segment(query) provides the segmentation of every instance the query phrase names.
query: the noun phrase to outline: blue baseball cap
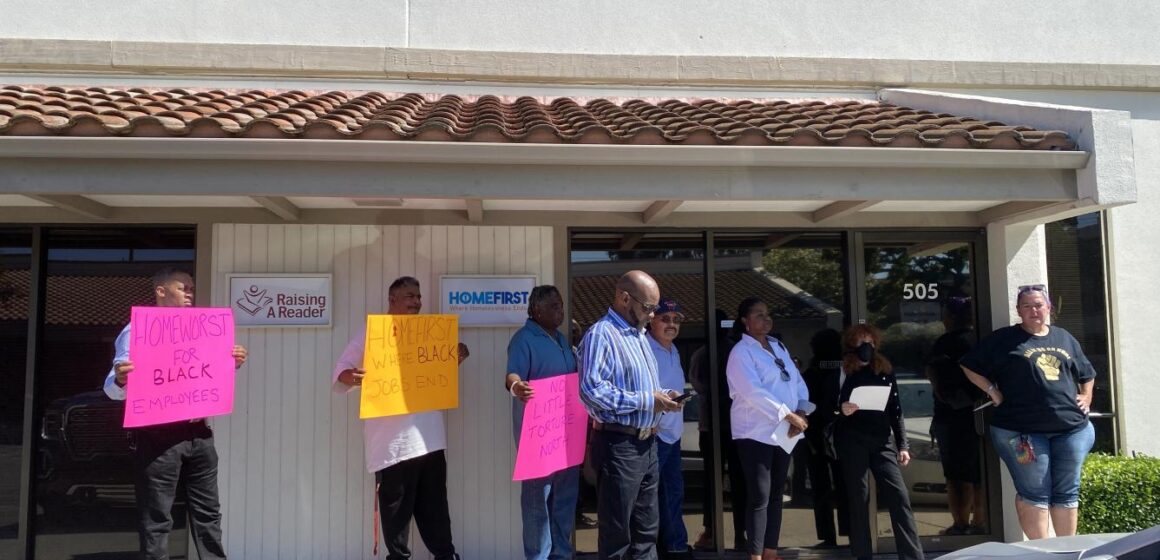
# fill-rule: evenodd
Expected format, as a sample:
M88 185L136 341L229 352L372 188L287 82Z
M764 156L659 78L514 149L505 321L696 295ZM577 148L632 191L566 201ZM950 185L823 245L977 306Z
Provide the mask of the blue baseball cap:
M682 319L686 317L681 310L680 306L675 299L669 298L661 298L654 313L654 316L659 316L668 313L677 313Z

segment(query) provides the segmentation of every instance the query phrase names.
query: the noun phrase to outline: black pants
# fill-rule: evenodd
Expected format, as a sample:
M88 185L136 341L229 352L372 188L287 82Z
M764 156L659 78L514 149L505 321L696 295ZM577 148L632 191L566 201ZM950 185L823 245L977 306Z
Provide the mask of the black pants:
M919 539L907 491L902 477L895 447L888 440L875 445L859 437L838 435L835 442L846 483L846 488L849 498L851 553L857 558L870 558L872 553L869 519L869 489L867 471L872 472L879 487L878 495L889 511L900 560L922 560L924 556Z
M142 557L151 560L169 559L169 535L173 526L172 508L175 500L179 480L184 479L190 520L190 529L199 558L203 560L226 559L222 538L220 505L217 484L218 460L211 431L203 421L194 423L183 422L135 430L135 488L138 511L138 530Z
M844 535L849 534L848 499L846 492L844 475L839 462L831 460L822 453L811 450L808 467L811 486L816 533L820 540L834 542L839 534ZM835 530L834 513L835 506L837 510L837 530Z
M388 560L407 560L413 556L408 546L409 525L413 516L424 544L437 560L450 560L458 558L453 545L446 486L447 466L444 450L440 450L398 463L379 471L379 496L382 524Z
M735 443L730 434L722 434L722 454L725 458L725 465L730 487L730 500L732 507L732 521L735 538L739 541L745 541L745 517L747 493L745 479ZM713 528L715 503L719 482L712 474L717 460L712 451L712 432L702 431L699 435L699 443L705 467L706 493L703 503L703 526L709 529ZM724 531L714 531L717 538L724 538Z
M740 439L735 442L745 475L748 494L748 500L746 512L747 552L752 555L760 555L763 549L774 549L778 548L782 519L782 498L791 460L791 456L778 446L770 445L747 439Z
M593 449L597 471L598 517L598 555L601 560L657 560L656 546L659 532L658 461L655 436L642 440L634 435L608 431L595 431Z

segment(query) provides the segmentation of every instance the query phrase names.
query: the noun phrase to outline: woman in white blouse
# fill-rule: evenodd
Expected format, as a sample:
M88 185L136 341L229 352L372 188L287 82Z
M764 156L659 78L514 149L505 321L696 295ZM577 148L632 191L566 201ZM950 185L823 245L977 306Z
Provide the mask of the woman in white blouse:
M815 409L809 398L807 386L784 345L770 335L772 320L767 305L755 296L741 301L734 328L740 335L740 340L730 353L726 372L732 405L730 412L732 424L732 437L736 442L749 493L746 512L747 546L750 560L773 560L777 558L777 550L782 518L782 493L791 459L789 454L782 446L803 432L807 426L806 416Z

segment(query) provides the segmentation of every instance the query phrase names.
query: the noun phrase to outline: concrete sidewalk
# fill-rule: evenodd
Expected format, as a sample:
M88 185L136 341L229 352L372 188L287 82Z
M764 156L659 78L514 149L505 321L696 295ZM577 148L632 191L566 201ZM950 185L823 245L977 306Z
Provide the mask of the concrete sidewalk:
M779 550L779 556L788 560L848 560L853 558L847 548L824 550L805 548L784 548ZM724 555L720 556L710 552L695 552L694 555L697 560L746 560L747 556L744 552L733 550L727 550ZM874 560L897 560L898 556L894 554L879 554L874 556ZM595 553L577 555L576 560L598 560ZM933 559L944 553L926 553L927 560Z

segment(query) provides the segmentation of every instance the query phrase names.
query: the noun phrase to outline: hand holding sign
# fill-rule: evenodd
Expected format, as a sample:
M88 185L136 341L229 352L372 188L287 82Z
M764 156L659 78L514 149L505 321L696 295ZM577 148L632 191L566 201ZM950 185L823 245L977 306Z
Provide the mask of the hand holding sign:
M118 364L115 369L116 377L127 382L124 427L139 427L225 414L232 412L234 393L234 369L245 360L245 350L234 345L234 325L231 311L226 308L159 307L133 307L131 318L130 361Z
M362 380L362 393L360 403L360 415L361 419L454 408L458 407L458 364L462 359L458 337L458 318L454 315L368 315L364 359L365 376Z
M120 387L125 387L127 383L128 374L133 371L134 367L131 361L127 360L122 362L116 362L114 365L115 378L114 379L115 383Z

